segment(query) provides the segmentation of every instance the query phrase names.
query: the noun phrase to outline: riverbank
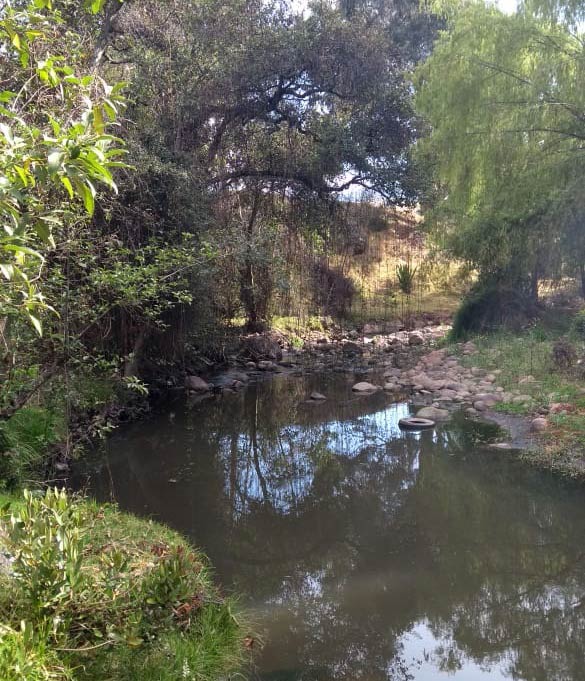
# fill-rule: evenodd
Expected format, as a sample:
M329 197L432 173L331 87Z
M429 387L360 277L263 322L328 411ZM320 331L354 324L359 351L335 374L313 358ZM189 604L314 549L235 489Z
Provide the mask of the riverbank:
M500 399L489 408L495 418L516 416L529 434L529 441L522 454L523 458L533 464L575 478L585 480L585 384L583 380L583 340L569 328L558 330L537 327L519 334L503 333L475 339L473 355L460 358L463 364L486 374L498 372L498 383L505 389Z
M215 588L207 559L180 536L163 525L122 513L114 507L71 498L65 492L49 491L44 495L2 496L5 505L0 533L0 677L5 681L95 681L113 677L119 681L175 681L180 678L211 681L241 670L248 662L253 641L246 623L237 613L234 602Z

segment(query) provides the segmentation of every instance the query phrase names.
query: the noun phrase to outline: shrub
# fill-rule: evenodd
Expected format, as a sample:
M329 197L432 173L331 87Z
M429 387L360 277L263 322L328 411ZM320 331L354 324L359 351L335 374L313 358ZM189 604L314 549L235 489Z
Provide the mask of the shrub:
M400 291L406 295L411 295L414 288L415 276L417 271L417 267L413 267L410 263L404 263L396 267L396 272Z
M48 448L60 439L63 429L63 423L62 419L49 410L41 407L24 407L8 420L0 423L0 478L8 488L14 488L21 484L26 479L36 478L40 472Z
M464 337L469 334L489 332L502 328L517 330L524 328L535 318L537 311L535 304L532 300L518 291L496 285L487 285L478 284L463 302L455 314L451 336L456 340Z
M558 369L565 370L573 366L577 360L577 353L574 347L567 339L561 338L554 343L552 350L552 357L554 364Z
M66 668L83 668L85 672L76 679L131 678L115 671L125 665L148 670L149 659L158 668L164 655L175 646L194 651L192 657L185 653L184 662L192 669L206 666L198 656L208 656L211 645L216 659L214 674L229 671L242 662L243 648L240 626L231 613L230 604L213 590L204 561L180 537L160 526L127 516L110 507L102 507L70 498L65 491L48 490L44 497L25 491L24 502L10 513L5 510L0 532L1 547L11 558L11 570L0 576L0 613L7 629L5 649L1 651L6 669L17 666L18 655L25 649L33 651L30 658L40 671L30 674L30 680L66 679ZM16 634L21 622L26 622L26 638ZM29 681L29 676L11 678L7 672L1 678Z

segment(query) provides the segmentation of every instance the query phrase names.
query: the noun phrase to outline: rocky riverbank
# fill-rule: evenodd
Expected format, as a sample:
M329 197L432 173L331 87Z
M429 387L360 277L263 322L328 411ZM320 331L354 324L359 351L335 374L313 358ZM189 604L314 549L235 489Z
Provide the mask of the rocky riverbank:
M354 393L365 395L382 390L402 400L410 400L417 408L417 417L441 421L448 419L454 411L463 411L468 418L486 418L498 422L511 436L493 446L503 449L538 447L538 436L549 428L548 414L538 409L530 392L534 379L531 375L519 376L516 387L507 389L500 383L501 369L488 370L473 364L478 351L473 341L440 348L450 328L448 324L435 324L412 330L400 329L385 333L369 324L361 330L354 329L348 332L311 333L301 349L291 346L285 334L275 333L251 335L243 339L239 352L233 355L229 367L205 376L186 376L185 386L192 399L204 399L220 392L237 391L249 383L283 373L295 375L311 372L350 372L356 376ZM522 416L499 413L503 404L517 406L525 412ZM323 393L316 392L307 399L318 402L328 398ZM552 413L559 405L552 404Z

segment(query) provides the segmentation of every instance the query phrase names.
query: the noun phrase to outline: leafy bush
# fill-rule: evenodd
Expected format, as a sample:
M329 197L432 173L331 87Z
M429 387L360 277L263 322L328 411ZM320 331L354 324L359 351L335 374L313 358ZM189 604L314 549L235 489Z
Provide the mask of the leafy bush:
M201 557L175 534L157 525L126 516L110 507L103 508L70 498L65 491L50 490L43 496L24 492L24 503L11 511L5 510L0 530L2 548L11 558L11 568L0 580L0 614L8 632L0 669L0 678L45 681L68 678L65 671L59 671L60 676L51 676L51 669L63 670L84 667L86 679L143 677L139 675L128 677L114 670L124 667L144 668L150 659L158 667L164 666L160 660L178 647L195 651L191 657L185 652L184 661L192 669L209 667L198 656L208 656L208 646L221 649L214 673L224 673L241 663L244 650L240 626L231 613L230 604L215 593ZM8 670L15 666L24 645L38 652L39 671L29 676L10 676ZM24 621L26 638L13 634ZM207 621L214 622L212 630L207 628ZM43 662L46 649L49 662Z
M478 284L470 293L460 306L455 315L451 335L453 339L460 339L469 334L477 333L490 332L500 328L519 330L527 325L535 318L537 311L533 301L518 291L495 285L487 285Z

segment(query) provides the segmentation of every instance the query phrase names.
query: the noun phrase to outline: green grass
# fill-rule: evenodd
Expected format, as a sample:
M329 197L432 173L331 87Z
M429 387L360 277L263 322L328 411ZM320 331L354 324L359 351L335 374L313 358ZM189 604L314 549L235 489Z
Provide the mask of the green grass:
M4 514L0 531L0 548L15 558L10 571L0 571L0 678L4 681L65 681L74 676L76 681L173 681L184 678L205 681L227 677L243 669L247 661L248 624L236 611L233 601L224 597L215 589L207 560L175 532L159 524L122 513L117 508L71 498L51 490L44 496L27 494L24 499L3 494L0 501L11 506ZM30 660L30 669L24 677L20 670L24 659Z
M531 401L526 404L520 404L509 401L498 404L494 409L503 413L530 416L550 408L551 404L558 403L566 406L567 414L552 414L548 416L550 426L537 440L538 445L524 455L534 463L576 477L585 478L585 385L574 367L564 372L557 368L552 358L554 342L571 328L570 319L556 317L550 325L546 319L538 326L528 331L516 334L507 332L472 338L478 350L476 354L460 357L463 365L483 368L489 372L498 371L497 383L508 392L530 395ZM580 357L585 357L585 348L582 337L573 332L569 337ZM519 383L520 378L531 375L535 380L531 383ZM457 352L457 346L453 346L452 351Z

